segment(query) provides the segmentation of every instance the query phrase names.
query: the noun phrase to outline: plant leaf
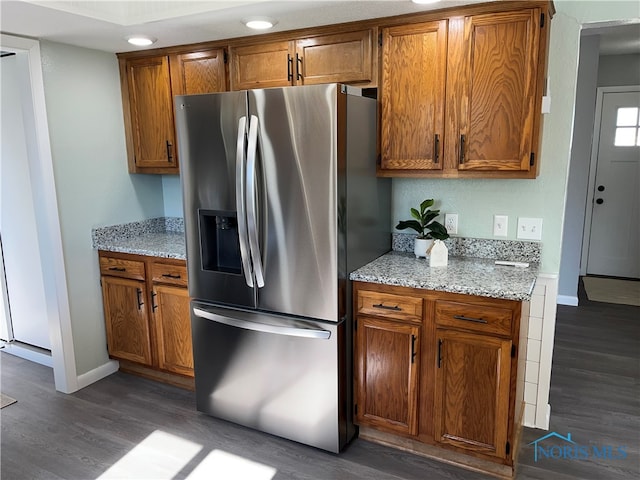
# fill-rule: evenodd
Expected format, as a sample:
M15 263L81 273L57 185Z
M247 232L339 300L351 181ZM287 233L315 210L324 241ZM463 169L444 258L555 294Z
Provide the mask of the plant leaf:
M420 205L421 212L423 212L424 213L427 208L430 207L434 204L434 200L432 199L425 199Z
M427 227L430 231L429 236L432 238L442 240L449 238L449 235L445 226L436 221L431 222Z
M414 208L412 208L410 209L412 217L414 217L416 220L421 221L421 216L419 212Z
M423 232L423 228L421 224L417 221L415 220L408 220L406 221L400 221L396 227L396 229L401 230L403 230L409 228L415 230L420 236Z

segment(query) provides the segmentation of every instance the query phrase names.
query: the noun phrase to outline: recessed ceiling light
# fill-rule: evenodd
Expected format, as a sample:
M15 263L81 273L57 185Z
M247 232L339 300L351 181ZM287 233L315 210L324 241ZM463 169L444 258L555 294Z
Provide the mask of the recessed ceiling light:
M251 18L244 21L245 25L249 28L259 30L263 30L271 28L277 23L275 20L268 18Z
M442 0L412 0L413 3L420 4L427 4L436 3Z
M133 35L125 38L131 44L137 46L147 46L151 45L157 41L157 39L146 35Z

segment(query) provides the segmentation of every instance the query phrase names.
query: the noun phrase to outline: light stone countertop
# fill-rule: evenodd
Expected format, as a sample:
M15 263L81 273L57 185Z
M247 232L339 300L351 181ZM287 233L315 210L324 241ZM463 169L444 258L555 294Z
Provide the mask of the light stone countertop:
M428 259L416 259L412 253L392 251L380 257L350 274L351 280L424 289L438 291L482 296L494 298L524 301L530 300L538 272L538 264L531 264L526 268L494 265L495 259L468 257L449 257L447 267L429 267Z
M184 226L181 219L171 218L158 218L142 221L92 229L92 240L93 248L106 251L152 256L163 258L186 259L186 249L184 231Z
M449 255L448 267L429 268L428 260L416 258L411 252L391 251L350 274L350 279L359 281L497 298L526 301L530 299L538 272L538 263L530 261L539 258L538 245L521 242L503 242L495 246L496 242L473 239L453 239L461 245L453 243L451 250L467 253L488 255L494 258ZM186 251L183 220L178 218L161 218L97 228L92 229L92 241L94 249L166 258L186 259ZM531 262L528 268L494 265L495 258L505 258ZM412 249L413 239L409 236L400 238Z

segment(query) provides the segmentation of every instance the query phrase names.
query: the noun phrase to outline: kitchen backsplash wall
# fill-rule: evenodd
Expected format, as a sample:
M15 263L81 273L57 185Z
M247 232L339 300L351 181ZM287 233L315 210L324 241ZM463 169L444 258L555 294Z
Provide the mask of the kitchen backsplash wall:
M517 240L516 234L518 217L543 218L542 239L539 243L541 268L544 272L557 273L559 265L562 221L562 209L551 209L552 197L550 191L564 188L564 180L548 174L550 160L542 159L540 178L535 180L475 179L425 179L393 178L392 191L392 232L399 232L394 228L400 220L411 219L410 208L416 208L425 199L435 199L434 208L439 209L442 215L437 219L444 224L444 213L458 214L458 237L499 240ZM493 237L493 218L495 214L508 216L508 224L507 237Z
M162 189L163 195L164 215L167 217L183 217L183 208L182 193L180 179L179 175L162 175Z

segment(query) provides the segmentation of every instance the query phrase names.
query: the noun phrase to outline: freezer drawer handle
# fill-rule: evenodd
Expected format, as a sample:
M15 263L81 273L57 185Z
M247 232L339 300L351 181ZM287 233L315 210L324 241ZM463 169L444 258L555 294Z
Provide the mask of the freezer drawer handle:
M372 308L377 308L381 309L397 311L403 311L401 310L403 309L396 305L394 306L388 306L381 303L380 304L376 304L372 305L374 307Z
M331 331L320 329L311 329L273 325L233 318L215 314L199 308L193 308L194 314L199 317L230 326L260 332L299 337L319 339L329 339L331 335Z

